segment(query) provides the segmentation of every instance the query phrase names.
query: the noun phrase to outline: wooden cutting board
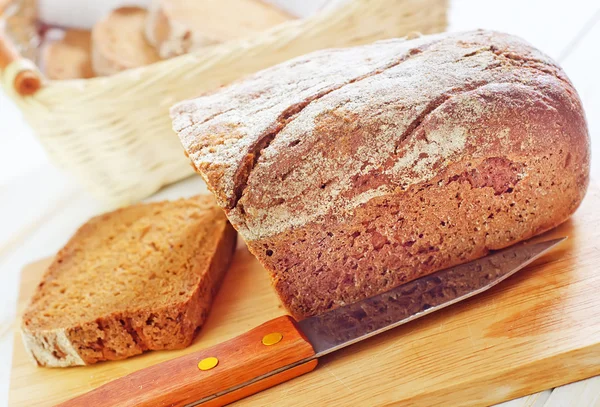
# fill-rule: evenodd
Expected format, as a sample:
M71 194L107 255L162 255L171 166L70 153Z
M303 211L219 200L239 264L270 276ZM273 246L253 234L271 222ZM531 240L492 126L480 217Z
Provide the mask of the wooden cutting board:
M464 406L488 405L600 374L600 190L594 186L573 219L539 238L544 239L567 235L569 239L552 252L493 289L479 296L347 348L321 359L315 371L239 402L240 406L311 406L315 405L340 406L386 405L435 406L441 405ZM147 366L188 353L230 338L284 313L269 283L267 273L240 243L233 265L219 293L208 321L191 347L180 351L150 352L125 361L101 363L93 366L62 369L38 368L27 357L19 335L15 333L14 351L9 400L12 406L52 405L93 389L109 381ZM47 260L27 266L23 271L18 312L23 309L47 265Z

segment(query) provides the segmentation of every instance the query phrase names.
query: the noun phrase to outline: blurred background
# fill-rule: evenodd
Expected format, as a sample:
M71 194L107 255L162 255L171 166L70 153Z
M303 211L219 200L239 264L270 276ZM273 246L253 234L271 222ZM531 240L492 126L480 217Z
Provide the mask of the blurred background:
M100 199L91 187L83 187L79 170L57 168L66 164L61 152L48 154L49 148L41 145L39 136L45 124L37 123L37 130L32 129L23 114L28 109L39 109L29 117L32 123L43 116L55 128L62 127L60 107L55 110L28 105L18 106L9 94L13 90L5 75L0 97L0 269L3 277L0 292L0 395L7 394L12 338L10 331L14 317L14 305L18 289L18 273L24 264L52 254L59 249L79 225L90 217L115 205L115 201ZM447 30L456 31L484 28L502 31L521 36L559 62L578 90L587 114L593 151L592 179L600 179L600 146L596 141L600 130L600 75L600 0L550 1L546 0L450 0L435 2L447 17ZM52 41L68 40L64 28L90 30L102 21L107 25L107 36L112 39L111 24L118 26L129 18L125 14L114 17L115 21L106 20L109 12L117 7L125 5L148 7L151 2L147 0L124 1L40 0L37 18L44 20L37 30L45 33L44 52L57 52L59 62L67 59L60 49L52 48ZM93 67L53 66L50 59L46 60L45 73L56 78L102 76L107 78L129 67L141 66L187 52L188 43L172 45L168 39L137 59L133 57L120 65L111 58L111 51L131 54L148 44L129 49L114 39L101 62ZM282 19L296 20L332 10L343 10L349 0L269 0L284 11L273 16L273 21L264 23L266 28ZM199 177L192 177L152 194L151 199L195 194L204 187ZM92 133L99 129L87 129L84 116L80 132L72 131L69 137L80 138L84 145ZM446 28L432 13L423 15L433 19L425 25L435 32ZM177 174L173 179L166 177L163 184L185 176L187 170L172 168L162 172ZM432 7L433 1L415 1L401 2L413 8ZM158 103L164 104L164 110L177 99L164 94ZM206 25L217 31L224 20L216 17ZM124 173L132 172L118 163L116 157L113 167ZM131 115L144 114L137 106L131 106ZM9 0L0 0L0 10L9 7ZM165 68L175 67L175 58L165 62ZM218 40L207 37L204 45L211 46ZM316 30L309 26L303 35L310 36ZM84 111L91 116L105 114L101 111ZM88 89L85 78L77 86ZM124 34L129 38L139 34L132 31ZM23 55L30 56L28 49L20 49ZM159 187L152 185L145 192L151 192ZM135 81L131 73L125 80ZM143 191L138 198L149 195ZM98 190L104 191L99 180ZM179 86L187 80L182 77ZM0 397L0 406L6 401ZM149 135L148 144L154 143ZM20 4L34 2L26 0Z

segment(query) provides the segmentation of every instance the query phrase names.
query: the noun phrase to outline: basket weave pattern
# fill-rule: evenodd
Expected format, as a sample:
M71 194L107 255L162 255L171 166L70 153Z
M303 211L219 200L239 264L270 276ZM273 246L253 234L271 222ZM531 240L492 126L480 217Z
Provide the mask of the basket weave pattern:
M193 171L171 127L168 110L175 102L194 97L257 71L286 60L318 49L359 45L382 39L402 36L415 31L426 34L443 31L446 27L447 0L355 0L346 6L302 20L288 22L252 38L226 43L115 75L84 80L44 81L41 88L32 96L22 96L11 86L17 74L25 69L36 69L29 60L19 59L9 64L2 73L3 88L16 102L54 162L74 175L95 195L114 205L126 204L149 195L161 187L190 175Z

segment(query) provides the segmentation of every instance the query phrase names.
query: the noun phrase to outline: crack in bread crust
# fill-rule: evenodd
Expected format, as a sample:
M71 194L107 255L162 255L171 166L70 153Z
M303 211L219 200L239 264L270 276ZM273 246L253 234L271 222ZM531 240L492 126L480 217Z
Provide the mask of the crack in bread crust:
M421 113L418 114L408 126L405 131L401 134L396 143L394 151L394 155L397 155L399 146L407 139L417 132L428 116L449 100L454 97L476 90L481 87L488 85L488 83L484 81L479 81L460 88L451 90L441 95L430 102Z
M430 42L424 45L410 49L396 60L385 66L368 73L352 79L346 82L325 91L319 93L301 102L288 107L277 119L270 129L263 135L259 137L257 141L249 150L238 169L235 175L234 197L230 208L236 207L247 186L248 180L257 163L262 151L268 147L282 130L298 116L307 107L312 103L317 101L327 95L335 92L347 86L382 73L401 64L414 56L423 52L440 41L439 40Z
M560 104L557 98L552 105L547 104L547 97L534 86L517 82L476 82L448 91L424 107L417 127L414 120L408 126L412 132L401 137L405 142L379 157L375 165L367 167L362 153L349 150L342 154L347 158L344 165L332 172L337 178L321 178L321 198L314 197L315 183L328 167L313 163L310 154L299 162L299 157L304 157L303 152L287 152L282 149L285 140L280 140L270 153L277 160L261 164L247 195L237 208L240 212L231 211L228 215L247 240L257 239L278 233L284 228L293 228L326 215L332 211L343 213L376 197L390 193L397 188L405 190L409 185L434 175L439 165L457 159L466 154L485 154L491 144L504 140L511 127L520 126L521 119L505 123L494 131L489 129L476 135L468 135L465 130L481 121L493 121L500 99L507 103L506 108L516 103L527 103L527 109L556 111ZM351 145L362 145L363 140L373 140L379 130L377 123L363 124L360 119L348 118L338 113L323 116L329 122L321 126L317 125L312 132L311 141L304 151L314 155L341 137L346 137ZM320 167L320 172L307 173L313 180L297 178L289 183L289 168L297 169L302 164L305 168L299 172L304 173L312 167ZM354 128L370 135L366 138L353 136ZM332 185L338 193L329 197L324 195ZM372 187L362 190L363 179ZM344 123L357 123L355 127L345 128ZM535 141L527 135L527 144ZM384 143L394 143L395 136ZM348 166L351 160L356 161L356 165ZM472 105L478 100L485 104ZM491 97L499 101L489 103ZM469 118L461 122L460 116Z
M496 56L505 58L510 63L521 68L532 69L555 77L569 87L572 86L565 76L560 74L560 70L555 66L541 60L529 57L520 56L513 52L503 51L491 45L489 51L495 54ZM530 65L531 62L537 65ZM554 69L547 69L552 68Z

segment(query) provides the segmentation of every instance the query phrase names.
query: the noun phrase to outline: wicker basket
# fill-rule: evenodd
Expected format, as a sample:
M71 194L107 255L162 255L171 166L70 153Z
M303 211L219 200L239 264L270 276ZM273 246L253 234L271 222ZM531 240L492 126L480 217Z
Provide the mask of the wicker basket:
M119 205L143 198L165 185L184 178L193 172L171 127L168 110L175 102L194 97L251 73L296 56L323 48L352 46L386 38L399 37L415 31L425 33L441 32L446 28L447 0L355 0L338 9L320 13L307 19L288 22L251 38L226 43L115 75L84 80L50 81L42 78L32 62L20 57L5 37L0 34L0 68L3 87L20 108L54 162L76 176L87 189L110 204Z

